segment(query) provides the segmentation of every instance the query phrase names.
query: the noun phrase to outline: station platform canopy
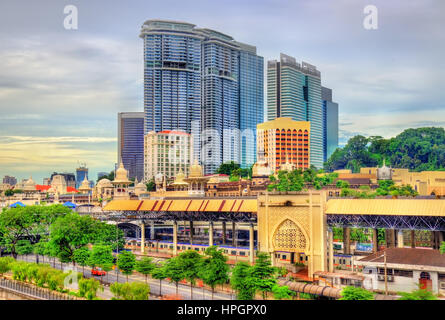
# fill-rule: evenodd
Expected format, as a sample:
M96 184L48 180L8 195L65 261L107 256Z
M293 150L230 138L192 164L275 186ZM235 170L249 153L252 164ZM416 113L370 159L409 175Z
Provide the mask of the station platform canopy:
M172 200L114 200L110 202L104 207L103 211L125 211L148 212L244 212L257 213L257 199L230 199L226 200L220 199L174 199Z
M326 214L331 215L375 215L398 216L421 216L440 217L445 216L445 200L437 199L330 199L327 203Z

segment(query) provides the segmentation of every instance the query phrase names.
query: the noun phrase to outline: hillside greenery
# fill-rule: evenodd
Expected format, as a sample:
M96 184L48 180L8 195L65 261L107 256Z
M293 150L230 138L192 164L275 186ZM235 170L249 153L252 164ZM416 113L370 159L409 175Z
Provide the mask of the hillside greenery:
M386 165L396 168L405 168L414 171L445 170L445 128L427 127L422 128L407 129L395 137L388 139L378 136L365 137L360 135L351 138L343 148L337 148L325 164L324 166L327 171L332 171L340 169L350 169L354 172L359 172L361 167L372 167L381 166L386 159Z

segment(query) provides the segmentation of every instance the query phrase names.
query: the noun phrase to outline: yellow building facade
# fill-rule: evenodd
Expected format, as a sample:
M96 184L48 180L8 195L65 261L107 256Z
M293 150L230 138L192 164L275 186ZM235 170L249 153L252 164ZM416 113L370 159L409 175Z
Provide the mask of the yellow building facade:
M268 193L258 196L257 220L258 226L258 250L262 252L268 252L271 256L273 264L277 266L281 266L279 262L275 259L277 252L285 252L291 255L290 264L301 261L298 258L301 253L307 257L308 275L311 279L315 271L326 270L327 266L326 244L327 240L327 236L326 217L324 213L326 205L326 194L322 191L310 191L305 193L291 194L280 194Z

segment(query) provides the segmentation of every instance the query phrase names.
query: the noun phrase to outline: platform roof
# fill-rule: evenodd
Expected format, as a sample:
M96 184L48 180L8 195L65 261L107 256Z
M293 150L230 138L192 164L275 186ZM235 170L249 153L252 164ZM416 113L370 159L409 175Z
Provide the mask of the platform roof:
M327 203L326 214L365 215L389 215L412 216L445 216L445 200L435 199L330 199Z
M257 213L257 199L230 199L226 200L216 199L175 199L173 200L114 200L110 202L104 207L103 211L138 211L142 212L147 211L163 212L161 211L172 212L178 211L185 212L248 212Z

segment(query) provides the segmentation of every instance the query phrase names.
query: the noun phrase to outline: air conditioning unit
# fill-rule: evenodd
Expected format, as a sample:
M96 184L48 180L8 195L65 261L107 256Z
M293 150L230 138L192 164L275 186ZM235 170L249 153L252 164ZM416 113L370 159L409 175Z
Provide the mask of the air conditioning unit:
M387 281L390 282L394 282L394 276L392 275L387 275ZM379 273L378 277L378 281L385 281L385 277L384 275L380 275Z

